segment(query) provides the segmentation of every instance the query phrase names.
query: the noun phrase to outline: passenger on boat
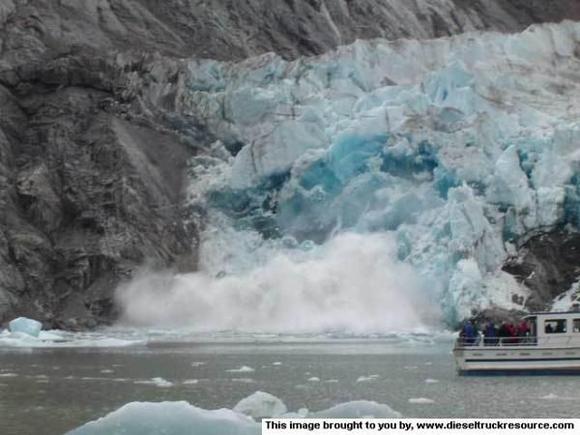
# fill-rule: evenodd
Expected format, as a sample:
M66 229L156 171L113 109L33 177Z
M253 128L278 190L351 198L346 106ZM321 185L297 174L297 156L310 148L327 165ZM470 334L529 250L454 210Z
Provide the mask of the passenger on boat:
M509 345L513 344L517 342L517 331L512 322L508 323L503 321L500 327L498 332L499 342L504 345Z
M488 321L485 328L484 333L484 345L487 346L496 346L498 341L497 337L498 333L497 329L492 321Z
M522 319L517 329L517 334L519 338L519 343L524 343L528 342L529 337L530 333L530 327L527 320Z
M509 329L508 331L507 323L504 321L502 321L501 325L498 332L499 341L503 344L506 340L506 338L510 336Z
M467 346L474 345L476 340L476 332L474 327L471 321L467 320L464 324L462 330L460 334L460 336L463 340L463 341Z

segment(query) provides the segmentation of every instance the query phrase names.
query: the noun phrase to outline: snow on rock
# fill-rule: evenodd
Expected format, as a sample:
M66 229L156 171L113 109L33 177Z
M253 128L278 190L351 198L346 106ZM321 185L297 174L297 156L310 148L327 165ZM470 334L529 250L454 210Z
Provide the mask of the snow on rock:
M30 319L23 317L19 317L9 322L9 328L10 332L15 333L19 333L28 335L34 337L38 337L42 329L42 324L36 320Z
M287 412L287 407L280 399L266 392L257 391L251 395L241 400L233 409L235 411L252 417L256 419L274 417L278 417Z

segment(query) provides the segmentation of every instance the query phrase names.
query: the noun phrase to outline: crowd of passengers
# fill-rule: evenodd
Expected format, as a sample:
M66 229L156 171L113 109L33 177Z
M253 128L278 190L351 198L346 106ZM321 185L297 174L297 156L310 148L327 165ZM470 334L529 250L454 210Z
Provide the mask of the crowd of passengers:
M531 335L531 325L526 319L517 324L503 321L498 328L492 321L488 321L481 325L469 320L465 322L459 335L464 345L479 345L482 339L485 346L510 345L518 345L532 343L534 339Z

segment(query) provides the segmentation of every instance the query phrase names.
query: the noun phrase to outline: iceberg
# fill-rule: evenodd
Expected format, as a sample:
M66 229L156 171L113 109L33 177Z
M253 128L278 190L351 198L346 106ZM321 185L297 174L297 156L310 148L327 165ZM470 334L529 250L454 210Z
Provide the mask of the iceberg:
M225 409L209 411L195 407L186 402L163 402L159 403L133 402L126 405L102 418L84 425L69 432L68 435L101 435L119 433L130 435L152 435L161 433L169 435L179 435L189 433L209 435L221 435L225 434L240 435L258 435L262 432L260 425L250 418L230 410Z
M35 320L23 317L19 317L9 322L9 329L11 333L15 333L24 334L33 337L38 337L42 329L42 324Z
M267 393L258 392L240 401L234 410L225 409L213 410L206 410L193 406L185 401L152 403L148 402L131 402L104 417L88 423L69 432L68 435L100 435L122 433L126 435L151 435L155 434L178 435L189 433L208 435L259 435L261 431L261 423L246 414L268 414L262 417L299 418L362 418L366 417L383 418L400 418L401 414L393 410L389 406L369 401L356 401L340 404L329 409L313 413L302 407L298 412L288 413L284 404L281 400Z
M268 393L260 391L258 391L241 400L233 409L233 411L249 416L255 419L278 417L286 413L287 409L286 405L278 398Z

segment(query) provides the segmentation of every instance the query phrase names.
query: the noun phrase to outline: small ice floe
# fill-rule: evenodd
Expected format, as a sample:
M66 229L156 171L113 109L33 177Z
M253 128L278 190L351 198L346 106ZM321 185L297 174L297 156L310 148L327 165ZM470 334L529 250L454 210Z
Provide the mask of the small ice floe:
M0 373L0 378L9 378L15 377L19 376L15 373L10 373L11 372L7 373Z
M416 366L404 366L404 369L407 370L415 370L419 368Z
M197 379L188 379L181 382L185 385L194 385L199 383L199 380Z
M231 381L233 382L250 384L255 382L255 380L250 378L232 378Z
M318 377L311 377L306 380L309 382L320 382L320 378Z
M255 372L255 369L251 367L247 366L242 366L240 367L235 369L231 369L227 370L226 371L230 373L250 373Z
M428 384L432 384L439 383L439 380L430 378L426 378L424 382Z
M135 381L134 382L135 384L154 385L161 388L168 388L173 386L174 384L171 382L161 377L156 377L149 380Z
M198 367L202 366L206 364L205 362L195 361L196 362L192 362L191 365L193 367Z
M545 400L555 400L560 398L559 396L553 393L550 393L544 396L540 397L540 399Z
M421 398L411 398L407 401L410 403L413 404L431 404L435 403L435 401L431 399L427 398L419 397Z
M109 374L114 373L114 371L110 369L104 369L99 371L101 372L99 373L105 374Z
M282 362L276 361L278 362L273 362L272 365L275 366L281 366L282 364Z
M340 404L326 410L315 412L310 412L308 415L309 418L400 418L401 414L386 405L375 402L359 400Z
M360 376L356 381L357 383L362 382L371 382L376 380L381 377L380 376L375 374L375 375L364 376Z
M233 411L249 416L255 419L277 417L287 412L287 406L277 397L265 392L258 391L241 400L233 409Z
M23 334L34 337L38 337L42 328L42 324L35 320L23 317L19 317L9 322L9 331L14 334Z
M339 380L335 379L329 379L324 381L326 383L339 383Z

